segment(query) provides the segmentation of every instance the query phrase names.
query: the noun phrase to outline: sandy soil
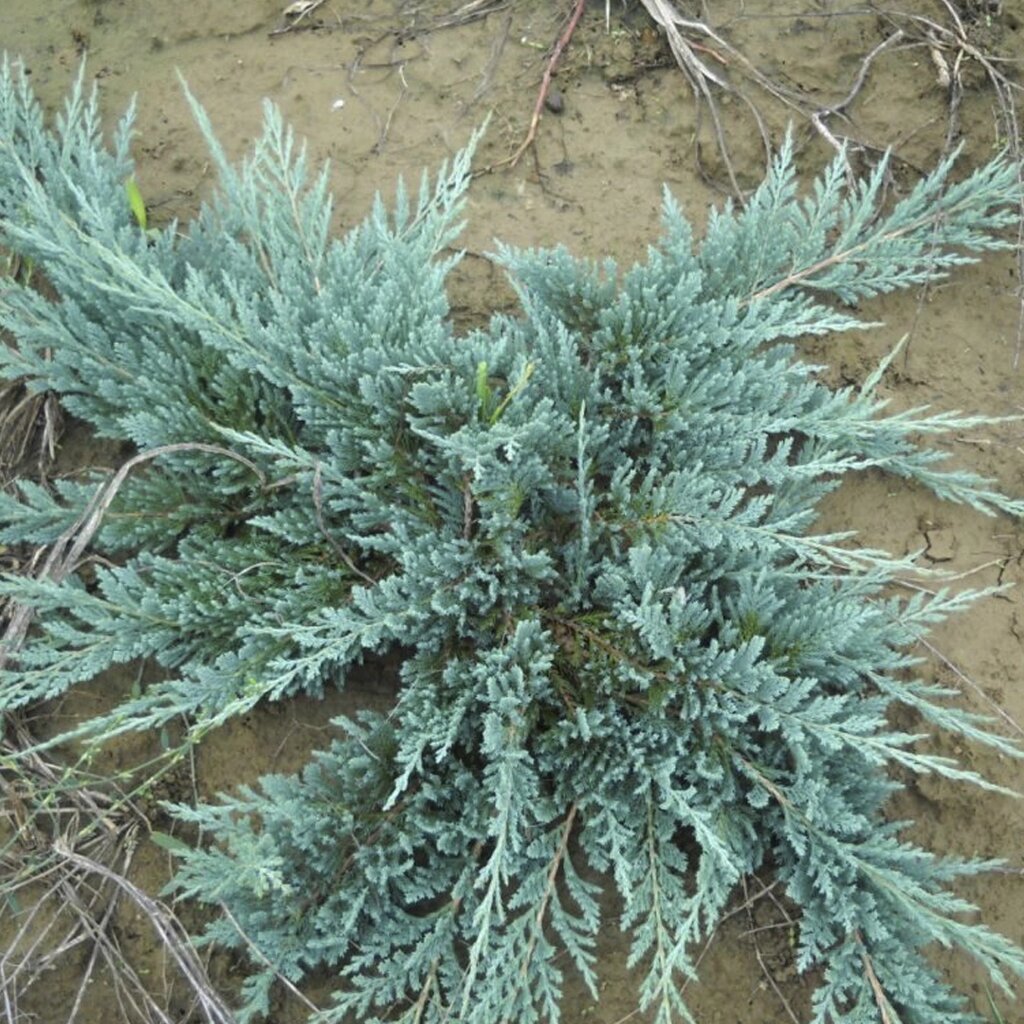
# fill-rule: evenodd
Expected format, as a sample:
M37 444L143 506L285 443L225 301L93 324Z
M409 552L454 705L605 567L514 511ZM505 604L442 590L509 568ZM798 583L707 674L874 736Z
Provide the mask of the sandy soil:
M212 180L206 154L186 108L176 70L206 107L228 153L240 157L258 130L264 97L278 103L316 161L331 160L339 230L361 219L378 188L388 195L400 174L412 179L458 149L490 112L491 122L477 165L494 165L516 148L529 120L545 58L570 6L568 0L492 2L487 16L464 25L430 30L433 21L460 4L328 0L306 22L281 35L283 0L192 0L185 4L143 0L2 0L0 46L23 57L43 102L57 104L85 51L111 119L138 94L138 179L154 220L187 219ZM667 182L699 226L728 183L709 123L640 4L615 1L606 27L603 4L591 3L555 82L564 109L543 116L537 146L515 167L481 174L471 188L465 244L469 254L453 279L456 315L469 321L511 297L482 255L496 237L521 246L564 242L579 254L631 262L656 237L660 189ZM1014 258L994 258L926 291L874 303L863 313L886 324L875 331L807 344L807 357L828 365L836 381L859 381L905 332L909 344L884 381L895 407L924 404L1003 415L1024 412L1023 366L1018 369L1020 298ZM913 25L859 5L731 0L703 5L722 37L799 102L788 107L758 87L743 63L701 52L760 109L774 142L793 121L808 176L821 167L832 151L803 115L836 104L859 78L865 56L901 26L914 42ZM986 519L895 481L868 476L851 482L828 502L821 526L857 529L866 543L902 552L927 546L932 559L974 584L1021 583L1024 529L1007 519ZM700 1024L762 1024L805 1019L809 984L794 975L784 906L762 897L727 921L709 946L690 994ZM904 187L939 158L946 142L950 94L926 45L887 47L870 65L845 117L825 116L829 130L856 140L855 159L866 165L887 145L895 147L894 188ZM1018 802L933 780L914 781L894 812L914 820L914 837L940 851L1007 858L1007 869L964 888L992 926L1024 942L1024 810ZM1021 675L1024 609L1020 587L983 603L937 633L921 669L926 676L963 688L968 707L1008 715L1007 732L1024 719ZM387 687L368 676L351 694L260 711L224 730L197 754L196 785L204 796L267 771L294 771L326 736L328 718L353 703L387 702ZM906 0L899 9L951 25L949 7L959 12L970 48L1012 57L1024 54L1024 2L940 4ZM634 1020L635 979L624 967L625 946L612 929L603 940L601 1002L570 989L565 1018L569 1024ZM1014 424L947 441L957 462L995 477L1008 494L1024 493L1024 427ZM1004 137L995 97L977 60L966 54L959 117L965 170L987 158ZM127 905L113 921L133 959L174 1013L185 1014L187 1002L146 923ZM735 96L720 96L723 126L740 185L759 179L764 155L749 109ZM77 953L25 998L24 1020L64 1022L87 953ZM146 841L134 852L132 878L154 893L167 877L167 853ZM123 1019L101 970L77 1015L80 1021ZM1007 786L1020 788L1020 767L988 752L957 749L970 765ZM958 957L941 960L984 1013L987 1009L983 979ZM220 956L211 967L228 992L242 966ZM283 999L273 1020L301 1020L296 1002ZM142 752L127 745L109 755L120 764ZM316 1001L328 990L314 980L308 992ZM949 751L954 742L939 736L935 749Z

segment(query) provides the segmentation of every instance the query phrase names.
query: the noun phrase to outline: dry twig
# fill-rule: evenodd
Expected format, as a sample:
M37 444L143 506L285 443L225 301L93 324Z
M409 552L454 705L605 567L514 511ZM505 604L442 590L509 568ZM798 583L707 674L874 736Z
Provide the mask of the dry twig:
M550 89L551 81L563 52L573 35L585 8L586 0L575 0L572 12L565 28L557 40L547 63L537 97L529 128L523 141L513 154L488 168L490 170L505 166L515 167L521 157L534 143L546 100Z
M132 807L130 797L118 792L112 796L90 787L80 772L46 761L18 715L7 713L0 745L0 785L5 795L0 810L8 820L10 837L0 849L0 895L8 908L18 908L18 893L28 889L32 908L22 914L0 962L0 1002L7 1024L19 1021L21 995L65 954L86 942L93 944L71 1008L71 1022L82 1003L86 986L100 962L106 965L123 1018L173 1024L122 952L109 926L119 892L128 895L150 919L164 946L186 977L208 1024L232 1024L234 1019L221 1001L189 943L185 930L169 911L133 885L126 876L138 824L124 812ZM79 520L54 543L44 558L41 550L27 567L36 577L59 581L75 571L121 486L135 467L159 455L198 450L223 455L244 463L265 483L255 463L215 444L170 444L134 456L97 490ZM33 618L33 609L15 604L7 606L8 621L0 643L0 667L16 656ZM119 868L110 866L120 851L127 851ZM97 874L102 882L96 889L86 879ZM59 927L66 919L71 921L61 934Z
M278 26L269 33L271 37L285 34L293 31L301 27L304 21L324 4L327 0L294 0L282 13L282 19Z
M752 937L755 954L762 974L778 999L792 1024L800 1024L799 1020L768 967L763 956L758 938L758 933L761 929L755 928L752 910L753 902L749 896L746 877L742 881L742 887L744 895L744 905L750 927L747 934ZM770 895L772 901L782 912L784 919L783 926L792 927L793 922L777 900L762 883L762 895Z
M1012 360L1013 369L1018 370L1024 346L1024 142L1022 138L1017 97L1024 87L1010 79L1002 67L1007 62L983 50L972 41L970 29L953 3L948 0L939 0L949 16L950 24L943 24L931 18L898 10L877 7L878 14L889 23L912 35L928 47L931 58L936 67L939 84L947 89L949 97L948 119L945 148L951 148L959 131L959 115L963 94L961 70L967 58L982 68L995 95L1001 123L998 128L1004 135L1007 150L1013 158L1017 170L1020 196L1017 241L1016 245L1019 310L1017 332Z
M132 883L121 873L112 870L104 864L74 851L61 837L53 842L53 849L56 854L84 871L95 874L109 882L134 902L150 922L160 938L163 948L169 952L198 999L199 1006L209 1024L236 1024L234 1015L209 983L205 967L195 952L188 935L178 920L165 905L152 898Z

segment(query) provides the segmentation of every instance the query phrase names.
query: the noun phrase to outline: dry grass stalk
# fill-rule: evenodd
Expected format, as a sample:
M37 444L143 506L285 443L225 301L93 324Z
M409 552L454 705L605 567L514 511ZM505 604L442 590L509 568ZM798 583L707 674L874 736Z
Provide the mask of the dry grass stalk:
M236 1024L234 1015L210 984L205 966L196 953L182 924L166 905L154 899L133 884L122 871L118 871L99 861L74 851L61 837L53 843L53 851L70 865L88 873L97 875L127 896L146 917L156 932L164 950L168 952L192 990L203 1019L211 1024Z
M119 898L126 895L150 921L165 951L191 989L194 1006L208 1024L233 1024L234 1018L211 983L203 965L189 945L185 929L166 906L145 894L127 878L135 845L145 820L132 804L133 793L122 793L115 779L91 780L80 771L44 758L36 739L17 714L5 714L0 751L0 830L4 838L0 853L0 928L8 940L0 961L0 1011L6 1024L24 1019L19 1008L27 991L69 953L88 943L91 949L67 1021L73 1024L83 1004L87 986L100 965L105 966L125 1023L172 1024L173 1018L155 997L122 950L110 925ZM122 484L135 467L157 456L188 449L213 450L256 467L240 456L209 444L167 445L133 457L108 481L99 487L81 518L46 551L40 549L21 571L59 582L76 569ZM32 620L31 610L10 603L4 610L7 622L0 644L0 666L16 657ZM152 782L156 775L150 774L136 789ZM24 910L18 894L27 895Z
M0 485L13 478L33 447L36 449L36 469L39 476L45 477L48 468L55 458L62 417L56 396L49 392L40 393L29 390L23 380L15 380L0 386Z
M937 70L937 80L948 92L948 118L945 147L950 149L960 131L960 108L963 96L962 70L968 60L982 68L994 94L997 110L997 133L1014 160L1017 169L1021 196L1017 243L1017 274L1020 309L1012 362L1013 369L1018 370L1024 346L1024 141L1022 137L1018 97L1024 88L1020 83L1012 80L1007 69L1017 62L1012 62L984 50L974 40L971 27L951 0L939 0L948 17L946 24L924 16L886 8L876 8L880 17L927 47Z
M67 1024L80 1020L89 984L102 967L120 1009L120 1020L134 1024L170 1024L179 1018L168 1009L169 984L161 999L122 947L112 923L120 898L127 895L150 921L161 940L163 951L179 968L192 993L192 1001L208 1024L229 1024L232 1020L194 952L180 949L185 930L169 910L157 901L139 898L139 891L128 878L137 844L146 824L131 800L112 780L93 778L42 756L35 747L34 737L19 716L7 714L0 751L0 834L0 929L5 941L0 959L0 1021L10 1024L25 1020L24 1001L34 985L52 986L53 971L70 955L82 956L88 950L73 999L63 1009Z

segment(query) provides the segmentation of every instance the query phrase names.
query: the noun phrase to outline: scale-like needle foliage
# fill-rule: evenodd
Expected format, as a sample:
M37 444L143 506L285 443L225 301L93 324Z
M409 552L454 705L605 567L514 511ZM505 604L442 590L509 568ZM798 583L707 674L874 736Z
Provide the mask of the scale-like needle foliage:
M164 667L164 678L78 731L99 738L188 716L196 736L259 702L344 686L349 668L371 654L403 658L394 710L340 721L340 738L298 777L272 777L213 806L176 809L214 841L184 857L178 891L229 908L206 938L252 954L242 1018L267 1012L275 972L295 981L325 965L340 976L339 996L320 1019L519 1024L557 1020L564 973L577 970L596 993L595 935L610 922L600 890L614 886L643 980L639 999L662 1022L690 1020L679 986L746 875L769 870L801 910L798 967L821 971L813 1021L963 1024L972 1017L921 953L937 942L976 956L997 984L1024 971L1022 952L977 922L947 883L992 865L940 859L906 842L884 816L896 768L989 784L890 726L889 710L903 702L940 725L1015 754L1013 747L912 677L914 640L976 594L892 596L891 581L915 562L814 531L817 502L849 473L870 468L906 478L989 515L1024 512L971 473L949 471L920 438L989 421L925 409L887 415L874 391L884 367L860 389L831 390L795 355L792 338L859 328L848 304L937 276L1002 242L1017 210L1017 171L1001 158L954 184L947 161L891 208L882 209L884 166L851 190L838 160L801 199L788 143L747 205L715 213L700 244L667 192L662 243L630 270L581 262L564 250L497 252L519 293L521 312L457 335L443 290L469 175L468 149L412 199L404 192L341 239L331 239L326 176L308 181L303 153L271 107L251 158L231 167L197 107L221 186L189 226L148 227L131 192L130 114L104 150L95 102L76 87L55 132L48 131L22 77L6 64L0 82L0 240L46 274L45 294L6 280L0 293L3 373L53 391L101 436L130 440L147 459L107 492L87 574L62 579L6 577L2 594L38 610L37 629L0 676L0 704L13 709L87 684L110 665L144 657ZM88 511L103 480L24 484L0 499L3 543L54 543Z

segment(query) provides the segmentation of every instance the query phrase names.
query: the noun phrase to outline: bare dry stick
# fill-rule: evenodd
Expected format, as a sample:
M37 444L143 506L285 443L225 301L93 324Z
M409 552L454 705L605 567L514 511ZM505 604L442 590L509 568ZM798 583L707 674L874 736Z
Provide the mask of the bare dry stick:
M718 41L717 35L701 23L683 17L668 0L641 0L651 17L665 32L673 55L686 76L697 100L703 99L710 113L718 147L729 178L730 186L735 195L740 198L744 196L729 155L729 150L711 85L715 85L727 92L734 92L728 81L712 70L696 53L693 45L680 33L680 27L693 28L699 26L705 33ZM756 109L750 103L763 138L767 142L766 130Z
M903 40L905 36L903 29L898 29L872 49L863 59L853 82L845 97L835 104L820 108L810 115L811 123L827 142L841 154L845 153L844 145L835 136L826 123L826 118L832 115L846 116L846 111L863 88L871 64L884 52Z
M861 954L866 976L872 989L879 1012L881 1024L896 1024L890 1012L892 1007L875 973L872 961L864 945L860 930L855 930L854 935L861 948Z
M984 70L995 93L1003 124L1000 129L1006 133L1006 147L1014 159L1018 172L1018 184L1020 195L1017 242L1017 267L1019 310L1016 338L1012 360L1013 370L1018 369L1024 345L1024 142L1022 138L1016 97L1024 88L1007 77L998 65L1006 61L982 50L972 42L955 5L947 0L940 1L949 14L954 27L950 28L924 16L877 8L879 15L895 25L902 24L915 28L929 48L933 56L946 49L955 53L952 73L948 71L948 62L943 58L949 79L950 101L949 124L947 128L947 147L957 131L962 90L958 72L964 57L974 60Z
M850 88L840 102L817 108L801 93L783 86L764 73L744 54L732 45L708 23L706 5L703 19L689 18L680 13L670 0L641 0L654 20L664 29L677 62L688 78L698 100L704 99L712 116L719 148L730 175L732 188L740 198L742 194L732 172L724 135L720 122L712 85L739 97L750 109L762 138L767 160L771 159L772 147L765 124L756 104L739 89L711 70L706 63L699 59L694 51L708 52L722 63L737 67L761 89L792 111L809 120L816 130L835 148L840 148L841 144L825 121L830 114L842 114L861 91L872 62L883 52L902 40L903 36L899 30L885 40L864 58ZM714 44L714 49L704 47L681 34L685 33L702 35Z
M100 955L102 943L98 941L94 941L85 969L80 980L74 1001L67 1018L67 1024L73 1024L77 1016L83 999L94 974L96 965ZM110 899L101 919L97 924L97 930L101 933L106 933L117 904L116 899Z
M510 0L470 0L449 15L437 18L426 27L425 31L429 31L465 25L484 18L491 14L504 10L510 6Z
M318 1007L310 1000L284 975L277 968L245 931L225 903L220 903L220 909L247 945L252 954L274 973L275 977L308 1009L315 1013L320 1012Z
M512 13L507 13L503 19L499 30L492 41L489 57L480 75L478 84L467 105L467 110L473 108L491 87L506 46L512 26L513 18Z
M49 897L59 908L37 933L28 949L8 971L9 958L21 945L24 927L0 963L5 1013L15 1012L18 992L33 982L36 973L30 965L44 966L86 940L93 941L85 978L89 977L100 959L109 967L117 998L131 1018L171 1024L170 1017L161 1009L106 931L115 900L102 907L99 892L90 900L81 899L82 880L72 868L86 868L129 894L150 916L154 926L195 992L210 1024L229 1024L234 1018L219 1002L186 938L178 939L173 930L173 918L114 869L73 849L85 835L101 826L101 844L124 833L110 818L101 796L80 785L69 791L66 774L30 749L34 743L18 717L8 713L2 747L41 787L44 797L28 806L29 793L19 820L19 801L4 801L14 817L15 835L20 837L29 857L22 870L29 882L42 884L51 873L57 875ZM32 566L38 577L59 581L75 570L122 484L135 467L158 456L177 452L201 450L231 458L249 467L265 485L265 479L255 463L227 449L205 443L186 443L163 446L140 454L127 461L111 479L100 485L79 520L56 541L39 567ZM33 609L15 605L0 643L0 665L17 653L32 619ZM36 947L54 928L65 910L76 918L69 931L42 957L33 955ZM57 838L52 844L34 820L41 813L49 815L53 822L48 833L75 838ZM84 979L72 1007L72 1020L83 996ZM69 797L69 805L51 803L52 796ZM89 819L84 829L74 816L82 812ZM44 902L37 900L29 922Z
M109 926L117 899L108 891L109 881L102 879L97 889L88 884L79 867L53 856L52 847L46 844L41 849L34 844L27 849L28 862L21 871L28 873L25 882L4 888L5 894L11 895L26 884L38 885L55 873L56 879L43 894L34 892L32 906L9 943L0 963L4 1007L17 1006L18 997L53 966L57 960L87 941L92 947L79 989L68 1020L73 1021L88 983L100 959L107 965L119 1004L124 1008L124 1019L151 1021L155 1024L172 1024L171 1019L149 993L136 972L125 959ZM52 936L62 918L71 916L72 924L62 936ZM73 820L65 829L65 835L81 839L77 823ZM131 855L131 843L119 840L117 846L128 846L125 868ZM45 912L49 916L38 925L33 921ZM105 848L110 845L105 834L98 843ZM14 1024L19 1018L7 1017L8 1024ZM68 837L60 841L68 845Z
M290 5L282 12L282 19L278 26L270 32L269 36L273 37L291 32L299 27L304 19L313 13L327 1L325 0L298 0Z
M17 1002L16 998L12 998L9 984L5 973L1 965L0 967L0 995L3 1001L4 1020L9 1024L15 1024L20 1019L17 1009Z
M767 886L758 878L754 876L761 886L761 892L751 897L747 897L741 904L732 908L720 917L716 923L714 929L708 937L693 963L693 973L685 975L679 989L680 995L685 993L687 987L696 977L701 963L713 944L723 924L731 918L746 911L764 897L771 895L772 891L779 883L776 881Z
M918 643L927 650L947 668L960 682L966 686L996 715L1003 719L1011 729L1024 738L1024 729L1019 722L1000 705L988 695L982 687L965 673L939 649L923 637L918 639Z
M49 941L50 932L57 927L57 916L53 915L41 924L34 925L36 918L42 915L50 900L62 898L61 888L66 880L61 878L39 896L26 913L16 933L7 940L7 946L0 961L0 969L3 973L6 988L16 995L20 988L27 988L35 978L57 955L78 944L80 940L70 941L66 939L60 943L61 949L50 953L49 958L36 952ZM29 936L28 948L24 948L24 943ZM23 973L27 976L24 981L20 977Z
M163 946L167 949L198 999L199 1005L209 1024L237 1024L235 1016L212 987L203 964L196 953L182 925L166 906L150 897L121 874L101 863L72 850L63 838L57 838L51 847L56 854L85 871L96 874L109 881L131 899L147 917L157 934Z
M26 455L32 442L38 437L37 469L41 478L46 476L47 463L54 460L61 419L59 405L53 392L34 393L27 390L25 378L18 378L0 386L0 477L6 477Z
M69 791L66 786L66 770L44 759L38 752L31 749L36 743L18 714L9 712L3 717L4 738L0 745L0 754L19 761L24 767L27 774L40 783L45 791L52 793L62 792L72 794L77 808L88 815L93 821L102 824L107 834L112 836L117 831L101 805L109 799L102 794L78 784Z
M563 52L573 35L586 5L586 0L575 0L575 4L566 27L557 40L544 72L528 131L522 143L511 156L492 165L488 170L493 170L503 166L515 167L519 160L535 141L538 127L542 116L544 105L550 89L551 80Z
M390 132L393 119L409 88L404 71L404 61L397 64L397 71L401 84L401 88L397 97L386 115L377 140L371 148L371 152L375 155L379 155L383 150Z
M741 882L744 895L748 920L751 926L748 933L752 937L756 958L762 973L780 1002L792 1024L801 1024L764 960L757 935L758 931L753 925L753 916L750 908L751 904L745 877Z

